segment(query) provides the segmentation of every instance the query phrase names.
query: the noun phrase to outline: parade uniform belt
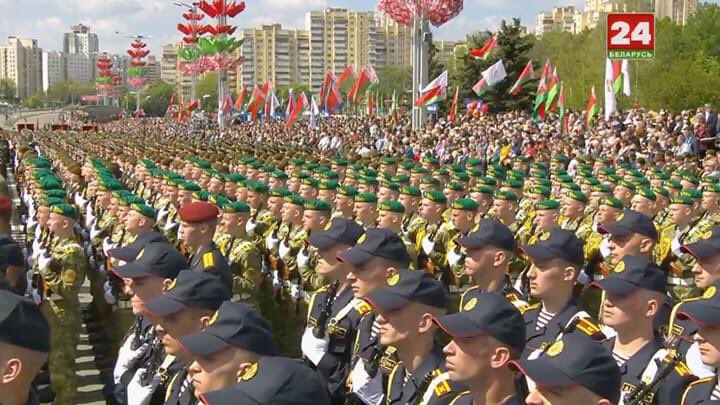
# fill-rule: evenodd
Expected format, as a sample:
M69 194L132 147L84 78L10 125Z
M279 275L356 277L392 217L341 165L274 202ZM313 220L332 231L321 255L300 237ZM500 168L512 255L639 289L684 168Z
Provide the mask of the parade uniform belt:
M667 279L668 285L686 287L691 287L695 286L695 282L694 278L685 278L673 276L668 276Z

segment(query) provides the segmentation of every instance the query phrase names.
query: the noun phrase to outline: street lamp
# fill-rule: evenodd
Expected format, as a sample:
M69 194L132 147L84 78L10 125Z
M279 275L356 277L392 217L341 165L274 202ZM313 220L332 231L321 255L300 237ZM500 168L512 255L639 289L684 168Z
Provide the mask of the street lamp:
M198 35L202 35L203 31L198 23L205 16L198 13L199 2L194 2L190 4L180 1L174 1L173 4L179 7L187 9L189 13L184 13L183 16L190 24L178 24L178 29L185 35L183 38L183 42L189 49L196 49L197 45ZM198 73L194 68L191 74L191 95L190 93L191 102L196 100L196 90Z

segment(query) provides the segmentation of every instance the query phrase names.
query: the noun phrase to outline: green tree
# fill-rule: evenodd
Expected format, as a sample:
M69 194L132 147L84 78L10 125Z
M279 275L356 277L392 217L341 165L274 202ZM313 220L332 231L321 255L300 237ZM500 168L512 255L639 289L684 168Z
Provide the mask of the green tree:
M196 86L196 93L201 102L202 108L207 111L212 111L217 110L218 106L217 98L218 96L218 74L215 72L209 72L199 79Z
M288 100L289 89L293 89L293 93L295 97L305 91L306 97L310 98L311 94L309 86L305 84L293 83L289 85L284 85L278 86L275 90L277 99L284 103ZM248 94L246 100L249 100L252 96L252 89L248 89ZM315 101L319 103L319 100Z
M27 108L33 109L42 107L43 103L43 97L40 95L34 95L29 97L24 100L24 103Z
M16 87L15 83L12 79L7 78L0 79L0 99L10 100L16 98Z
M148 85L141 94L141 106L147 117L148 116L164 116L167 110L174 91L173 86L163 81L159 80ZM130 109L134 110L135 106L135 93L130 93L128 100Z
M393 93L395 93L399 101L402 98L404 94L412 89L412 72L411 67L404 67L387 65L379 69L377 72L379 82L370 90L374 93L382 95L383 99L391 100Z

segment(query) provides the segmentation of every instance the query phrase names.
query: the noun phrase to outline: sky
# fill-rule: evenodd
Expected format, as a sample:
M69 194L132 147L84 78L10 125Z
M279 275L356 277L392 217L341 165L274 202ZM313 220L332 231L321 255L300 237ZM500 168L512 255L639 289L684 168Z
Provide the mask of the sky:
M153 54L158 55L163 44L180 41L181 36L175 27L181 20L182 9L174 5L171 0L0 0L0 41L11 35L38 39L40 47L46 50L62 50L62 37L71 25L81 22L89 25L99 36L100 50L115 53L124 53L130 40L116 32L127 34L141 34L152 37L147 42ZM488 29L495 30L502 20L519 17L524 25L534 27L537 13L559 5L583 6L585 0L465 0L464 9L460 15L443 26L432 31L436 39L457 40L472 32ZM246 10L233 19L231 23L241 28L257 27L267 23L279 23L288 28L304 28L304 15L307 11L323 9L327 7L340 7L355 10L374 10L378 0L246 0ZM720 0L711 0L716 3Z

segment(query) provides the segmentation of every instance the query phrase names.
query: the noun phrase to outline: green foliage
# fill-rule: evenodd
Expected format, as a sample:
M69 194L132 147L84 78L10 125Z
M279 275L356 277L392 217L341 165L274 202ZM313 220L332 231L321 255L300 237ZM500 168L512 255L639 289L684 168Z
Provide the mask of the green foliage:
M15 98L16 94L16 84L12 79L8 78L0 79L0 99L10 100Z
M34 95L29 97L24 100L24 103L27 108L33 109L42 107L43 103L43 99L41 95Z
M308 85L296 83L293 83L289 85L285 85L277 86L276 90L276 96L282 103L288 100L289 89L293 88L293 93L295 97L296 97L304 91L309 100L311 94L310 89ZM245 100L249 100L252 95L252 89L248 88L248 94ZM317 99L316 97L316 102L320 102Z
M208 72L203 77L198 80L196 90L197 97L200 99L202 108L207 111L212 111L217 110L218 106L217 97L218 99L218 91L217 87L218 79L218 74L214 72ZM207 95L210 97L203 97Z
M392 98L393 91L399 97L412 89L412 72L411 67L392 66L388 65L379 69L377 72L379 83L373 86L372 91L379 94L383 94L387 98Z
M533 37L524 35L520 20L516 18L509 23L503 20L498 33L498 47L492 52L487 60L475 60L468 55L464 55L461 65L451 77L450 83L452 88L447 90L454 95L454 86L460 86L460 102L466 98L477 98L471 87L481 78L482 72L502 58L508 77L482 96L483 101L489 104L493 111L501 111L521 109L530 109L532 104L531 97L532 82L526 85L522 92L516 97L509 96L508 92L528 61L528 53L533 47L534 42ZM469 35L467 41L469 50L482 47L494 34L488 32Z
M707 102L720 106L720 94L717 90L720 86L720 6L713 4L705 4L699 6L696 14L689 19L686 26L676 25L668 19L656 21L656 56L654 60L630 62L632 97L619 96L619 108L627 108L636 104L654 110L665 108L674 111L696 108ZM558 73L565 86L567 105L573 109L584 109L590 94L591 87L595 85L598 98L602 101L605 61L605 25L575 35L564 33L548 33L538 40L535 47L530 51L530 57L541 65L536 70L536 77L540 75L543 63L549 58L558 69Z
M79 97L83 95L93 95L97 94L96 84L91 81L86 82L57 82L49 86L45 96L45 100L50 103L64 104L77 103L79 102Z

